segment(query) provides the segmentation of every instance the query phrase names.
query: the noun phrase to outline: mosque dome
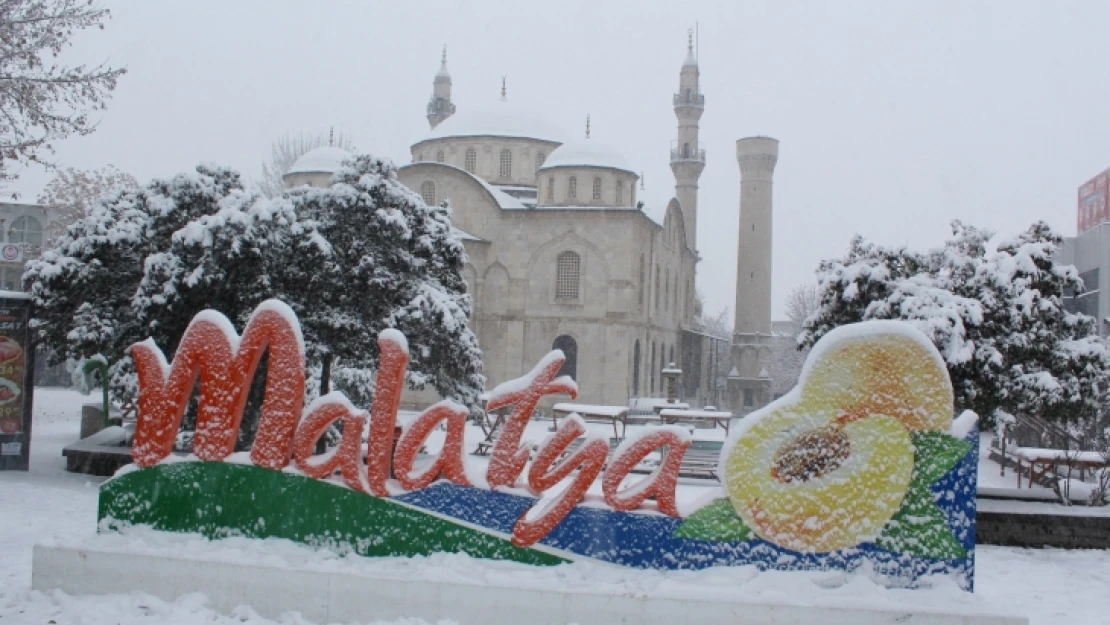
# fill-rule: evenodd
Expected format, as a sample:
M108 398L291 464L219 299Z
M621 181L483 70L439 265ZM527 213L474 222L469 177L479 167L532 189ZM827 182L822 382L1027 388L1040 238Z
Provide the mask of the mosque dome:
M567 143L553 151L543 164L541 171L559 167L590 167L615 169L635 174L636 173L622 155L612 147L592 139L585 139Z
M352 156L349 152L341 148L329 145L316 148L304 154L294 162L287 174L312 173L335 173L343 162Z
M455 137L472 137L485 136L507 138L535 139L559 143L564 135L559 127L543 119L535 117L511 102L501 101L488 108L473 110L461 110L437 125L424 140L431 140Z

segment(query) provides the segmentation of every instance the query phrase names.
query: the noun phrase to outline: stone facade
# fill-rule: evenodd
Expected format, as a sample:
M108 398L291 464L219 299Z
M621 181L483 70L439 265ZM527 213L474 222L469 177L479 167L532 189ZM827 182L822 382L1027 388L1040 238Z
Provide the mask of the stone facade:
M398 169L399 181L431 203L449 201L469 258L464 270L472 304L471 326L478 338L489 388L525 373L554 348L569 356L565 372L577 380L582 403L628 405L631 398L665 396L661 370L673 363L684 370L679 397L700 406L726 396L724 381L730 359L728 340L703 334L694 327L695 309L697 182L706 161L698 142L698 124L705 106L691 44L680 72L679 92L673 96L678 132L669 157L675 176L675 196L662 208L662 224L649 217L636 194L639 177L618 152L589 139L589 120L585 140L567 142L559 129L516 108L507 98L503 84L501 101L488 110L457 108L451 98L451 79L444 58L435 78L427 112L431 132L411 146L411 163ZM325 186L330 176L313 168L295 165L285 184ZM424 405L435 399L430 393L409 393L404 401L407 406ZM328 162L323 152L302 157L314 163Z

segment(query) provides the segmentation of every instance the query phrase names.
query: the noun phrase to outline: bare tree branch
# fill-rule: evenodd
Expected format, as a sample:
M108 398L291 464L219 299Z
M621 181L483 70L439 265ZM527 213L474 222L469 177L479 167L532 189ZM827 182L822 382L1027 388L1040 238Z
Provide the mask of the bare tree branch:
M288 133L279 138L272 144L270 161L263 164L261 176L256 184L259 191L268 197L280 196L284 189L282 178L290 169L297 159L313 149L330 144L353 153L355 149L352 136L341 131L337 133L319 133L315 134L302 132L294 135Z

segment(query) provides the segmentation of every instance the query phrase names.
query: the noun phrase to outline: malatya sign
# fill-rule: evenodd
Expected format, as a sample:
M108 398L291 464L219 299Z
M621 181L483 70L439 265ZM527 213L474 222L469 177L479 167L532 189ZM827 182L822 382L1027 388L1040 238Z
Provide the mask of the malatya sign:
M183 337L171 366L151 340L132 347L139 379L139 413L133 446L135 465L101 486L100 515L104 529L132 522L211 536L281 537L370 556L412 556L444 551L544 565L586 557L640 568L683 569L743 565L777 569L853 569L866 562L891 584L910 585L925 574L952 573L970 591L973 568L976 463L974 414L952 421L952 389L940 355L922 334L898 322L869 322L832 331L810 354L797 390L740 422L722 448L720 496L683 516L675 499L681 460L692 441L688 431L673 426L646 427L624 440L610 456L607 440L590 438L580 417L568 416L534 452L522 439L534 408L546 394L577 394L573 380L555 377L564 357L553 351L527 375L496 387L486 409L513 408L482 477L469 474L465 466L466 407L447 401L431 406L405 427L394 449L394 432L408 357L405 338L397 331L382 331L375 401L368 414L334 392L304 407L304 347L298 322L289 307L273 299L260 305L239 337L228 320L214 310L198 313ZM232 454L251 380L266 349L270 365L256 439L247 462ZM172 461L171 449L191 392L199 377L200 392L193 462ZM318 439L336 422L343 424L341 443L325 455L312 455ZM441 424L447 431L441 452L415 466L419 450ZM622 488L634 467L660 451L662 459L652 473ZM600 475L601 498L579 506ZM369 430L364 461L361 435Z

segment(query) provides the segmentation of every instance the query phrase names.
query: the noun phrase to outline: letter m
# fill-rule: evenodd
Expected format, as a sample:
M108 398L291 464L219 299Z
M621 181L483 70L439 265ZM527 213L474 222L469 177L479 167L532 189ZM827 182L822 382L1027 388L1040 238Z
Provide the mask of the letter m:
M291 442L303 408L304 370L304 346L299 324L291 309L279 300L269 300L257 306L240 337L228 319L217 311L205 310L195 316L182 337L171 366L152 339L133 345L131 350L138 376L138 416L131 456L141 468L153 465L170 455L191 394L199 379L199 404L193 445L194 453L202 460L221 461L233 453L251 382L263 353L270 350L264 398L256 437L251 453L251 461L258 466L279 470L288 463L291 455Z

